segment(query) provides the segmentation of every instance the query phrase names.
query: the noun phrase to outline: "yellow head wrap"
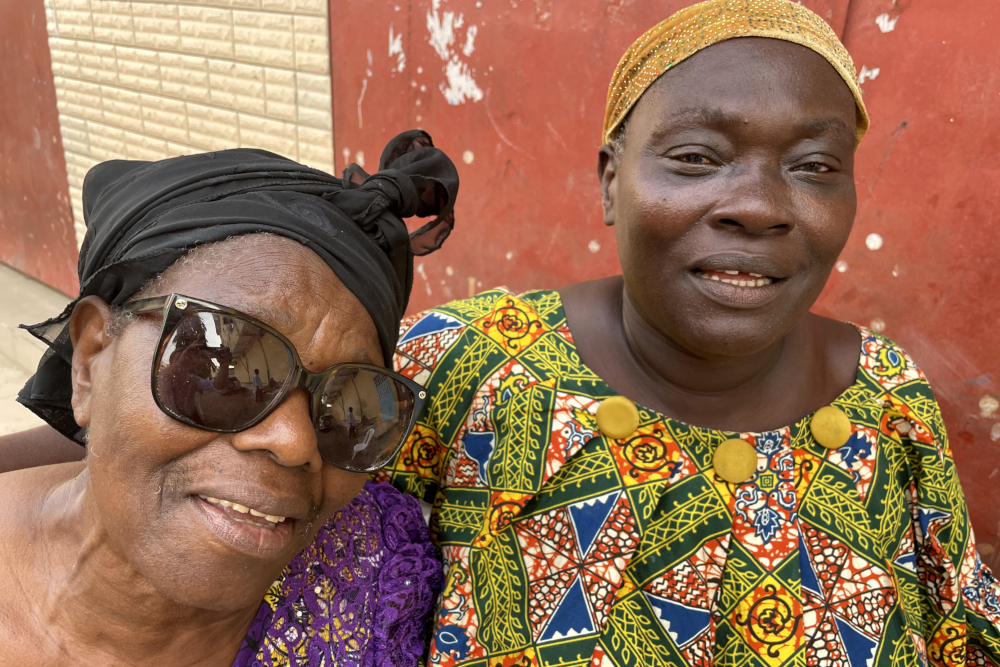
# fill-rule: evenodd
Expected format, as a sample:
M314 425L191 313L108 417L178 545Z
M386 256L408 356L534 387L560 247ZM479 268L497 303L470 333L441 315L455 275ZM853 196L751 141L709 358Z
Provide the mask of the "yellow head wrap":
M724 40L741 37L760 37L784 40L802 45L822 55L844 79L854 96L858 110L856 130L858 143L869 127L869 119L861 94L853 61L835 33L823 19L804 7L788 0L708 0L679 11L650 29L631 45L619 62L609 87L602 141L610 144L613 134L646 89L666 71L699 51Z

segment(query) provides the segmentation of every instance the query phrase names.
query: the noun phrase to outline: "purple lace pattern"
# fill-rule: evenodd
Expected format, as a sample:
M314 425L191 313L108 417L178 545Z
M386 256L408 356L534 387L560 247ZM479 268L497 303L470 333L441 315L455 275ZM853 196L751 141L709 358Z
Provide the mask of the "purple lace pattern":
M292 560L276 583L269 589L232 667L383 667L406 667L417 665L425 652L429 618L443 582L442 566L436 556L417 501L386 483L367 482L363 491L324 526L313 543Z

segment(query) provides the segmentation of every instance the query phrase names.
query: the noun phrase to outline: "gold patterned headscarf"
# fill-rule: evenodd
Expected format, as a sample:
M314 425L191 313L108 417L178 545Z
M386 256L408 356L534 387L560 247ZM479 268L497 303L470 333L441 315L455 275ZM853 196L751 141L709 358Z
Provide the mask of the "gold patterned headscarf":
M679 11L650 29L631 45L620 60L609 87L602 139L603 143L610 143L614 133L645 90L666 71L701 50L725 40L741 37L760 37L784 40L804 46L823 56L844 80L854 96L858 111L856 129L858 143L869 127L869 119L861 94L853 61L835 33L825 21L809 9L788 0L708 0Z

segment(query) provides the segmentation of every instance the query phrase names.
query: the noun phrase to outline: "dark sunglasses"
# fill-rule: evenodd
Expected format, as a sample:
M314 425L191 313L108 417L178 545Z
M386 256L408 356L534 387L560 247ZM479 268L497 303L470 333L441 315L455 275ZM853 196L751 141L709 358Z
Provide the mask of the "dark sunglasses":
M281 333L254 318L230 308L176 294L128 302L122 310L135 315L163 313L163 324L152 365L151 386L155 402L164 413L182 423L212 432L233 433L249 429L269 416L293 390L304 387L311 395L310 412L321 457L330 464L349 471L370 472L382 467L397 454L413 427L427 394L418 383L377 365L344 362L315 373L305 369L295 348Z

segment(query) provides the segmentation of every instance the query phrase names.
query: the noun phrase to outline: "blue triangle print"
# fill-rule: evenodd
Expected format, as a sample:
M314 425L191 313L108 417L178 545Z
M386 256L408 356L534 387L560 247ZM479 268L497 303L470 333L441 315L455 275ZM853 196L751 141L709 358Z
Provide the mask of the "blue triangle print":
M610 514L620 493L616 491L585 501L569 506L569 510L575 527L580 549L582 555L586 555L591 547L596 536Z
M855 628L849 623L834 615L842 641L850 663L851 667L871 667L874 660L874 654L877 647L877 642Z
M803 587L821 596L822 594L818 580L815 574L809 553L804 543L801 533L800 532L799 545L799 553L801 577L801 583Z
M488 462L494 450L494 446L495 434L491 431L485 431L483 432L470 432L466 434L464 441L465 450L468 455L479 464L479 476L484 483L488 484Z
M710 620L710 611L691 607L644 592L645 596L665 630L671 637L679 648L684 646L709 626Z
M901 555L895 559L895 563L913 572L916 572L915 556L915 552L911 551L909 553Z
M595 632L595 625L585 598L581 580L578 576L554 612L540 638L539 642L555 640L584 635Z
M399 342L401 344L428 334L451 329L459 328L465 325L460 320L437 312L431 312L426 316L410 328Z
M950 518L950 513L939 510L921 507L918 510L919 522L923 535L927 535L929 531L929 527L931 523L943 518Z

